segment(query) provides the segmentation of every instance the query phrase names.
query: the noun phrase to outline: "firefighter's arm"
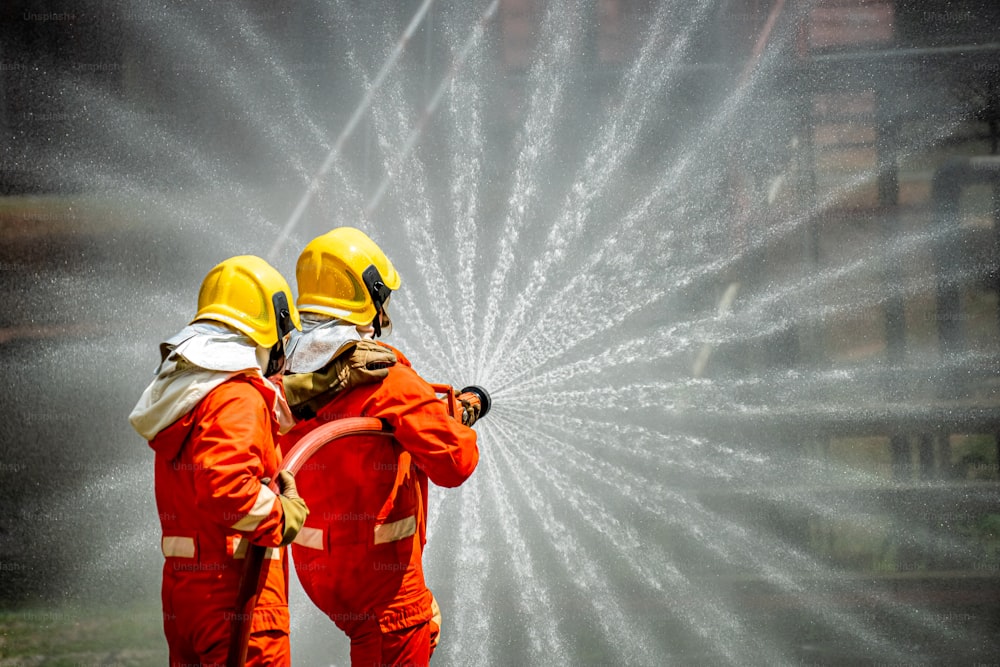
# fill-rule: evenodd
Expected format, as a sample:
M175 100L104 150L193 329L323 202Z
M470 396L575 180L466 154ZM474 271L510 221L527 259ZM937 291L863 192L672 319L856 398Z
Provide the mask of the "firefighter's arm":
M377 411L378 416L386 420L392 428L394 437L434 484L445 487L454 487L463 483L475 470L479 456L476 432L450 416L444 402L435 395L433 388L407 366L398 365L390 370L390 377L383 386L386 391L380 392L383 403Z
M262 480L266 472L260 457L261 447L271 442L269 409L260 393L249 383L236 381L221 385L202 400L200 420L195 427L197 436L192 440L197 505L215 522L245 534L251 542L264 546L275 547L282 544L285 531L284 508L278 496Z

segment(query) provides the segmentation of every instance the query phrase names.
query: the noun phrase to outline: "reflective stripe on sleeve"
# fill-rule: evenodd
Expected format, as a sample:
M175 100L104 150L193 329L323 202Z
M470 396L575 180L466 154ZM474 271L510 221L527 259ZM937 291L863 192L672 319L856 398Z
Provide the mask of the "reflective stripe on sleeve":
M414 515L394 522L377 525L374 529L374 544L381 544L400 540L412 536L416 531L416 520Z
M307 548L319 550L324 550L323 530L309 527L303 527L296 536L292 543L294 543Z
M274 502L278 496L266 485L261 484L259 493L251 510L238 521L231 526L232 529L240 531L252 531L256 529L262 521L268 517L272 511Z
M190 537L176 536L163 536L161 540L161 550L165 558L166 557L194 558L195 554L195 545L194 538Z

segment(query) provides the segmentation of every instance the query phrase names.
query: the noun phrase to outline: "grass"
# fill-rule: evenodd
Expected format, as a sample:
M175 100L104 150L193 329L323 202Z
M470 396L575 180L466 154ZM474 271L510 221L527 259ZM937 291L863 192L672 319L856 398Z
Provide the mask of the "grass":
M166 644L162 634L160 607L136 604L128 607L66 608L28 608L0 611L0 667L132 667L161 666L167 663Z

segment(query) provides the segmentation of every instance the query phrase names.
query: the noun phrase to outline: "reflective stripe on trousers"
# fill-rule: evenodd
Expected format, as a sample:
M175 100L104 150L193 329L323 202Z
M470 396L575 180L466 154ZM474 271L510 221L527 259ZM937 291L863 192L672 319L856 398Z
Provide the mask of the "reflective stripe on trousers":
M416 516L410 516L393 522L376 525L374 529L374 545L398 541L414 535L416 531ZM293 542L301 546L312 549L323 550L325 546L323 529L305 526L299 532Z

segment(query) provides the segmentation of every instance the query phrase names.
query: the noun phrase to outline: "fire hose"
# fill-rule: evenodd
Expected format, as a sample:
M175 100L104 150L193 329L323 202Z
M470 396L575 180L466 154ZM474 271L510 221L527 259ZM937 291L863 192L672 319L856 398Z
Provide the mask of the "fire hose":
M267 570L265 566L267 547L250 544L245 557L232 618L229 651L226 663L227 667L244 667L252 623L253 612L260 592L266 580ZM311 457L327 445L341 438L360 434L392 436L392 430L377 417L350 417L331 421L319 426L301 438L283 459L281 469L296 474ZM485 417L491 406L491 399L487 391L475 385L463 388L457 395L451 385L434 384L430 385L446 404L451 417L462 420L462 401L479 405L479 418ZM280 493L276 477L268 485L276 494Z

